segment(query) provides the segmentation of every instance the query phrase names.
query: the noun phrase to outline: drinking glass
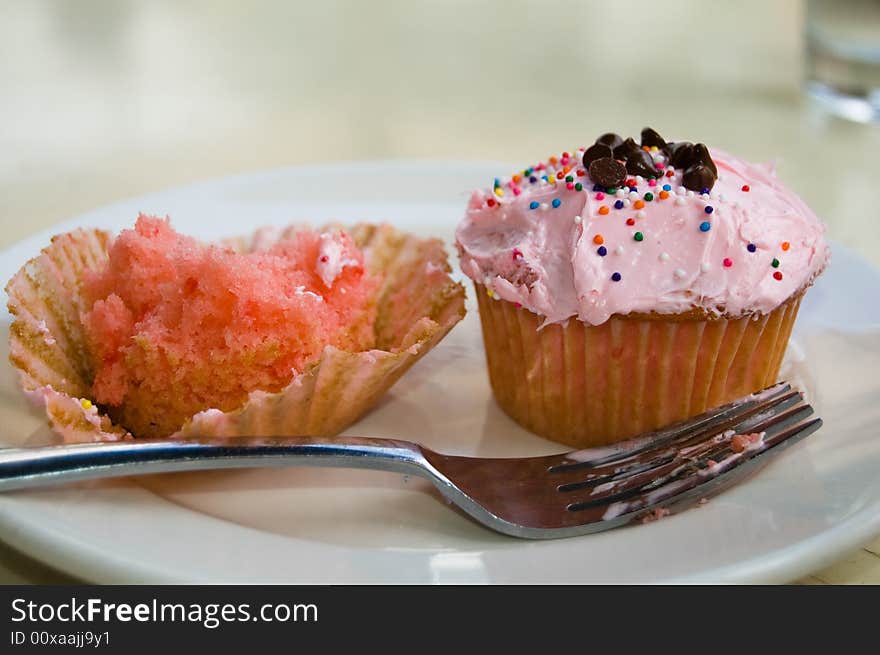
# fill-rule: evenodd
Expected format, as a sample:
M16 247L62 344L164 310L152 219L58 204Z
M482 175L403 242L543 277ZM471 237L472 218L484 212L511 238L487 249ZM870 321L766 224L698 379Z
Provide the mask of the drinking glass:
M880 0L807 0L805 29L806 51L806 89L808 94L831 112L859 122L880 122Z

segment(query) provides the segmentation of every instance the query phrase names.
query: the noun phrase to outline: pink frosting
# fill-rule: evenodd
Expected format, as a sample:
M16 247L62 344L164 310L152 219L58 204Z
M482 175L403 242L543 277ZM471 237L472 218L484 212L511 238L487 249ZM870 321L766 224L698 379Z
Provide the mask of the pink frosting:
M319 237L319 246L318 255L315 265L315 269L325 286L331 288L336 280L341 274L344 267L360 267L360 262L349 254L344 244L335 234L323 233Z
M688 191L681 186L681 169L668 178L662 151L653 154L663 176L654 185L633 175L638 190L622 189L613 194L595 192L590 177L582 172L582 150L497 180L492 188L473 192L466 215L457 228L456 241L464 274L487 287L491 296L519 304L547 318L545 324L565 321L572 317L596 326L612 316L638 312L676 314L699 308L714 314L738 315L769 312L810 283L824 267L829 257L824 225L798 196L781 184L770 165L753 165L716 149L710 150L720 176L708 196ZM664 185L670 185L666 199L659 197ZM645 204L640 210L634 206L639 199ZM709 223L708 232L700 229L702 223ZM625 205L615 209L616 200Z

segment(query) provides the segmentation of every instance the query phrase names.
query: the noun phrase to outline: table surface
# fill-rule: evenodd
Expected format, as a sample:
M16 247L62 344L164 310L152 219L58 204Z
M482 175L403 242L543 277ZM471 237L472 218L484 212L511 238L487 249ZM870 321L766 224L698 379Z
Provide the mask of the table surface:
M880 148L880 129L829 117L802 95L803 7L801 1L717 3L683 0L664 4L596 2L464 2L356 1L239 3L231 0L179 3L169 0L114 2L32 0L26 3L0 0L0 226L0 249L80 212L128 197L221 175L312 162L403 157L531 162L551 152L588 143L605 130L634 135L646 124L669 136L703 141L755 161L777 160L780 177L800 193L828 225L830 236L880 266L880 235L872 160ZM880 584L880 538L799 582L814 584ZM0 584L70 582L68 578L0 544Z

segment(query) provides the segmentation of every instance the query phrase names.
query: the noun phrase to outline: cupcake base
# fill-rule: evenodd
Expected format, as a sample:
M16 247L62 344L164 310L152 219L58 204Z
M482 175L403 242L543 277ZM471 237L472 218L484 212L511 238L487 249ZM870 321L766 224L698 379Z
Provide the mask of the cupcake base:
M431 350L464 315L464 287L452 280L442 241L418 238L389 226L360 223L347 230L365 255L365 262L370 271L382 274L382 284L378 292L373 348L353 353L327 346L316 361L294 375L286 387L277 392L253 391L241 407L231 411L207 409L188 419L172 437L299 436L333 436L370 411L377 401L412 365ZM14 319L10 331L10 362L19 371L21 386L29 398L44 408L51 427L67 442L101 441L133 438L126 426L114 424L106 407L97 406L90 398L95 366L87 346L81 316L87 308L80 292L82 280L89 270L98 270L106 264L111 235L98 229L82 229L56 236L38 256L26 263L7 284L8 308ZM296 225L285 230L261 230L247 237L226 241L225 246L244 252L266 248L297 230Z
M541 328L542 317L507 301L491 299L482 285L476 287L491 386L498 404L515 421L540 436L578 448L606 445L675 422L769 386L775 382L803 294L796 295L769 314L731 319L682 316L615 316L599 326L589 326L575 319Z

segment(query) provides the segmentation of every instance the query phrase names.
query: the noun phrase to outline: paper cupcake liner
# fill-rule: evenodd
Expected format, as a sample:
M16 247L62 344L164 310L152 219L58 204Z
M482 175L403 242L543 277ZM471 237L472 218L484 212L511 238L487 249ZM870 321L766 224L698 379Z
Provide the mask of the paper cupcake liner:
M464 315L464 287L452 281L443 243L436 239L420 239L385 225L358 224L348 230L365 255L367 268L383 274L383 283L377 294L376 348L359 352L347 352L327 346L318 360L293 377L289 385L277 393L254 391L240 408L227 412L210 408L193 416L171 437L214 436L335 435L362 416L409 368L435 346ZM28 397L45 409L51 427L66 441L95 441L133 438L123 426L117 425L89 400L94 371L79 315L85 310L79 290L86 269L100 269L107 260L111 235L98 229L82 229L58 236L37 257L27 262L7 284L8 308L14 318L10 331L10 362L19 370L21 385ZM259 230L249 237L226 242L242 252L266 248L296 229L293 225L285 230Z
M541 328L542 317L506 301L491 299L482 285L476 287L491 386L499 406L522 426L541 436L578 448L608 444L681 420L775 383L802 296L798 294L769 314L739 318L613 317L597 327L574 320Z

